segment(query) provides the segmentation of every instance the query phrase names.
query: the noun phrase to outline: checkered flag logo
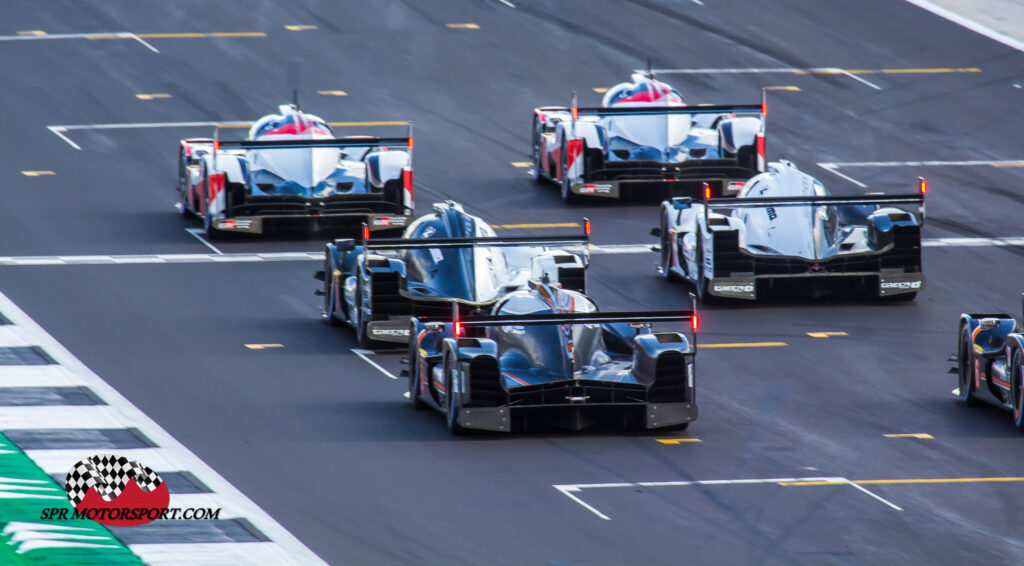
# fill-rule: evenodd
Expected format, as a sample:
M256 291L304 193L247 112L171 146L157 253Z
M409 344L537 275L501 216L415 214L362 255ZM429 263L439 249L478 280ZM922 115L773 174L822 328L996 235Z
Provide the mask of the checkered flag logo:
M109 455L95 455L77 463L67 475L65 489L69 499L75 508L83 501L90 488L94 488L104 501L112 502L122 493L131 478L146 493L152 492L162 484L162 480L157 473L140 463L121 456Z

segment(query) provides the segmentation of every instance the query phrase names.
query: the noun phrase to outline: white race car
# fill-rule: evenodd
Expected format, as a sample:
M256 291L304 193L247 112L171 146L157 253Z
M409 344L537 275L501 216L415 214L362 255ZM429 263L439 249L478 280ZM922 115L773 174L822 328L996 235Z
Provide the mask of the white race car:
M754 299L770 290L785 291L794 285L799 293L824 294L840 283L854 283L885 299L912 300L925 284L921 258L921 227L924 220L924 195L928 186L919 178L919 193L900 195L831 196L818 180L798 170L791 162L770 162L768 171L746 181L736 197L714 198L709 186L702 201L683 196L661 203L660 226L651 232L661 239L661 275L667 278L685 279L694 284L702 301L709 302L715 297ZM892 205L916 205L916 214Z
M217 139L187 139L180 142L178 191L181 195L181 213L202 217L207 236L212 237L224 232L241 232L261 234L272 228L297 228L357 233L364 222L373 230L400 231L410 219L414 207L411 162L412 142L410 125L406 137L386 138L367 136L336 137L329 124L319 117L304 113L294 105L281 105L279 114L266 116L253 124L246 141L221 141Z
M638 73L632 76L632 82L617 85L608 91L600 108L556 107L543 107L534 109L532 153L535 180L550 180L560 185L562 197L569 203L585 196L619 198L626 192L651 193L657 191L697 195L703 182L709 182L718 195L734 195L745 180L764 170L765 140L764 104L731 106L687 105L679 92L647 75Z

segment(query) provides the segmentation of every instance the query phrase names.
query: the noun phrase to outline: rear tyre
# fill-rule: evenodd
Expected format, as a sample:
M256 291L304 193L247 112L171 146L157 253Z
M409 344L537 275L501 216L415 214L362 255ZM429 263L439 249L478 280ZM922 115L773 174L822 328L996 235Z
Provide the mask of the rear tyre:
M333 267L331 260L325 260L324 267L324 291L325 311L327 315L327 322L330 326L335 327L341 325L341 321L335 317L336 303L336 292L334 284Z
M444 357L443 375L445 376L446 402L446 421L447 427L450 433L457 436L465 434L466 430L458 422L458 413L461 408L461 404L454 390L454 365L450 353L446 353Z
M701 235L698 234L696 261L697 265L695 283L696 291L698 298L702 304L709 305L714 304L717 298L710 293L710 283L706 278L704 268L704 262L703 241Z
M962 402L969 407L973 407L979 405L973 387L974 381L972 351L971 345L972 345L969 328L965 325L961 334L960 346L958 353L958 375L959 397Z
M373 341L369 338L368 331L368 322L364 317L363 301L362 282L357 283L356 293L355 310L353 317L355 324L356 341L360 349L369 349L374 345Z
M673 250L671 249L670 238L668 232L668 223L664 215L661 220L660 229L660 237L661 241L660 245L661 271L661 276L668 281L674 281L678 279L678 276L671 272L671 263Z
M1013 410L1014 424L1018 431L1024 432L1024 354L1019 350L1015 350L1013 355L1012 362L1011 394L1013 401Z
M544 182L544 177L542 173L541 162L542 157L540 147L540 140L541 134L539 121L535 115L533 122L532 143L532 152L533 164L532 177L534 181L539 184Z
M416 341L416 337L412 337L410 344L408 373L409 371L408 388L408 392L412 407L416 410L420 410L424 409L426 405L420 396L419 365L419 359L415 347Z
M561 195L563 200L568 204L575 204L580 202L581 197L571 192L571 181L567 173L567 163L565 157L563 157L561 171L562 175L561 184Z
M214 226L214 222L210 214L209 209L203 214L203 224L204 236L210 241L221 239L222 235Z

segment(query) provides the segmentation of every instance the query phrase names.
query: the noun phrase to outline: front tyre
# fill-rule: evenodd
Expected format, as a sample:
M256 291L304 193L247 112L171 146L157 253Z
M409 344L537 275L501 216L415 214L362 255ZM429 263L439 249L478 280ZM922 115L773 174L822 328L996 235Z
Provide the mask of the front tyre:
M710 281L706 279L704 263L703 238L698 234L698 239L696 257L696 276L694 282L698 298L702 304L708 305L716 303L716 297L710 293Z
M369 338L368 331L368 322L365 318L363 306L363 299L362 282L358 281L356 291L355 311L353 320L355 324L356 340L360 349L370 349L373 345L373 341Z
M336 289L334 284L333 267L331 260L325 260L324 269L324 300L325 304L324 308L327 315L327 321L330 326L336 327L342 324L335 316L335 312L337 308L337 304Z
M966 405L970 407L978 406L978 402L973 387L974 381L972 351L972 342L969 327L965 325L961 333L960 347L958 353L958 375L959 399Z
M561 195L563 200L568 204L575 204L580 202L581 198L572 192L571 189L572 182L568 174L568 170L566 158L563 156L561 170L562 175L561 184Z
M1015 350L1012 359L1011 395L1013 400L1013 412L1014 424L1018 431L1024 432L1024 353L1020 350Z
M419 359L416 345L417 341L415 335L410 342L409 355L409 365L408 370L409 374L408 387L409 398L414 409L421 410L426 406L420 395Z
M671 239L668 232L668 222L663 214L660 227L660 253L661 277L667 280L673 281L679 278L671 271L672 263L672 257L673 251L671 248Z

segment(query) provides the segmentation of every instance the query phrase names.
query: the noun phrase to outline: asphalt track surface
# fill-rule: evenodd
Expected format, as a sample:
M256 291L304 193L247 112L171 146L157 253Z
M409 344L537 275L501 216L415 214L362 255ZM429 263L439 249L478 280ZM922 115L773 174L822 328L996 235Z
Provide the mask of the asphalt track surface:
M786 342L782 347L702 349L698 357L700 418L682 435L608 430L449 437L438 414L414 412L402 397L406 384L389 378L351 353L352 334L321 322L312 277L316 262L0 267L0 288L72 352L331 564L627 564L1016 563L1024 556L1024 482L823 485L737 484L583 489L576 494L611 520L603 519L557 490L554 485L769 478L926 479L1024 476L1023 437L1012 429L1009 415L991 408L969 410L955 401L946 358L955 349L957 316L964 311L1019 313L1022 247L931 247L924 252L928 288L911 304L808 300L703 309L703 343ZM181 137L209 135L209 129L76 130L78 151L46 128L53 125L255 119L290 99L289 76L297 77L303 108L333 121L412 119L416 128L417 212L450 197L497 224L574 222L588 215L598 244L648 243L657 216L652 202L566 207L552 187L535 186L513 162L527 160L531 108L567 102L574 89L588 105L650 57L655 68L980 69L976 72L861 74L879 90L843 74L696 74L664 77L695 103L753 103L762 86L799 86L769 94L768 157L790 158L842 195L864 191L814 163L943 160L1024 160L1020 127L1024 106L1024 55L903 2L755 2L555 1L383 1L372 3L238 1L169 3L121 0L101 3L8 1L0 5L1 35L27 29L61 33L264 32L264 37L155 38L131 39L26 40L0 43L2 130L0 134L0 255L208 253L173 209L176 144ZM909 192L918 174L929 178L927 237L1022 237L1021 168L984 165L842 169L874 191ZM656 279L653 254L595 256L589 276L592 296L607 310L685 307L688 287ZM224 252L318 250L322 242L233 241L218 245ZM381 352L373 359L397 373L399 355ZM280 343L284 347L250 351L248 343ZM171 97L141 101L139 93L166 93ZM931 438L887 438L885 434L928 434ZM346 97L317 95L318 90L345 90ZM847 333L826 339L806 334L826 331ZM701 441L661 444L668 437ZM56 173L29 178L24 170Z

